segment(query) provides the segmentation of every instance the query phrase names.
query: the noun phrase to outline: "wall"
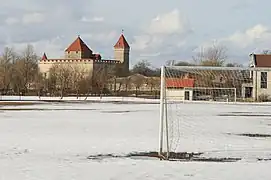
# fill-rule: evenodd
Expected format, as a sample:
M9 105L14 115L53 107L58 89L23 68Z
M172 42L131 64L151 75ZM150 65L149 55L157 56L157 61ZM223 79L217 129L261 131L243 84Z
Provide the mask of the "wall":
M76 66L80 68L85 71L88 71L91 75L93 71L93 60L78 61L72 60L66 60L62 59L64 60L52 60L40 61L39 66L40 72L43 74L47 73L46 77L48 77L50 68L54 65L56 64L59 65L70 65L75 67Z
M189 99L190 100L192 100L193 94L193 90L176 89L175 89L167 89L166 92L167 99L172 100L184 100L185 96L185 91L188 91L190 96Z

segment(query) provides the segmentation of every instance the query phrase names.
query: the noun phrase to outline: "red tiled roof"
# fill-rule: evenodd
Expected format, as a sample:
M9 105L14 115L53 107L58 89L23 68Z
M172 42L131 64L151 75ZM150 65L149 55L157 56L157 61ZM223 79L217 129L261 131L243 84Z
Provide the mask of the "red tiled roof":
M119 38L119 39L115 45L114 48L130 48L130 47L123 34L122 33L120 37Z
M256 67L271 67L271 55L269 54L254 54L255 64Z
M42 60L44 60L48 59L45 53L44 53L42 57Z
M65 50L66 52L69 51L79 51L86 52L91 51L92 54L92 50L90 49L89 48L85 43L80 37L79 35L76 40Z
M166 87L169 88L179 88L190 87L194 87L194 83L195 81L194 79L190 79L176 78L166 78Z

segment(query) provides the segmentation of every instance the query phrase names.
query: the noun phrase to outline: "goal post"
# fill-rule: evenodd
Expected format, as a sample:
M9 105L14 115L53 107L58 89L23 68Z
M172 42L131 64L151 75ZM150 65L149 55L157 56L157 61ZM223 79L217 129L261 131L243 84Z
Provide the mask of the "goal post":
M240 102L246 102L257 101L262 92L270 92L271 96L271 86L269 91L264 91L260 89L268 82L267 77L263 77L266 72L271 74L271 69L267 68L219 67L193 66L161 66L161 73L160 96L160 119L159 142L159 150L158 152L161 159L168 159L173 158L171 154L182 151L183 147L182 146L182 136L192 127L191 113L196 110L191 105L188 113L186 109L188 104L209 103L213 104L220 103L230 104Z
M161 69L161 74L160 93L160 119L159 144L159 151L158 151L160 159L168 159L169 157L169 142L168 137L169 139L168 132L168 127L167 116L166 93L166 80L165 76L166 74L166 70L165 66L162 66ZM166 147L167 151L166 158L163 154L164 139L166 136ZM166 134L164 137L164 131L165 129ZM164 124L165 124L165 128L164 129Z

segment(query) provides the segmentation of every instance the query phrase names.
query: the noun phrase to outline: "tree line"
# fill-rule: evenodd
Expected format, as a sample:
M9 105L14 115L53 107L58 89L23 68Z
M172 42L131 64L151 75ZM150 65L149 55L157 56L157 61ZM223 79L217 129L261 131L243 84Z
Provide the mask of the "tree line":
M110 93L108 88L108 84L112 85L112 81L117 82L117 78L121 78L123 75L118 73L119 71L118 66L107 66L101 65L95 68L96 72L90 75L88 71L73 65L59 65L57 64L52 66L49 72L50 76L46 78L39 70L38 63L41 57L36 54L32 45L28 45L19 53L12 48L6 47L3 51L0 57L0 86L1 94L21 94L32 93L42 95L46 94L63 96L67 94L83 94L87 95L94 94ZM226 66L230 67L237 66L241 66L240 64L227 62L227 47L214 45L205 50L204 52L200 52L193 56L191 62L179 61L175 62L171 61L166 62L167 65L184 66ZM132 81L126 77L123 77L124 81L127 81L126 85L127 87L128 80L135 85L137 90L144 83L154 86L155 80L150 78L146 79L145 77L160 77L160 68L153 68L150 62L143 60L133 66L128 75L139 74L143 76L138 76ZM117 87L113 87L114 91L116 91Z
M2 94L6 94L10 90L15 91L13 92L19 93L28 89L28 86L30 82L36 82L39 76L38 65L39 58L34 51L33 46L29 45L27 45L23 51L19 53L18 53L11 48L6 47L3 51L0 58L0 87Z
M62 97L68 94L77 94L75 95L83 94L86 96L96 94L103 94L101 93L109 94L108 84L120 77L122 77L119 66L113 66L101 64L95 64L95 73L90 73L89 69L83 69L80 65L58 64L53 65L49 70L49 73L43 74L40 72L38 64L41 57L36 54L32 45L27 45L21 52L17 52L13 48L5 47L0 56L0 95L40 95L60 96ZM149 66L144 60L135 65L128 75L137 74L142 74L145 76L151 75L152 76L159 76L159 72L148 67ZM144 83L143 79L139 80L141 78L131 78L126 83L140 84Z

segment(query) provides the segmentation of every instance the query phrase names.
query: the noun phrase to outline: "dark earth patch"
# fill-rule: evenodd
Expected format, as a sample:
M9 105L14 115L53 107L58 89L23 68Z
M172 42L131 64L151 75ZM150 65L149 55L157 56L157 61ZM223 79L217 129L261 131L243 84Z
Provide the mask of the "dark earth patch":
M247 117L271 117L271 113L269 112L240 112L236 111L238 112L230 112L226 113L218 114L218 116L230 116L228 117L232 116Z
M237 134L240 136L255 137L257 137L266 138L271 137L271 134L255 134L245 133L243 134Z
M137 111L132 111L126 110L128 111L122 110L124 111L118 110L120 111L114 110L116 111L101 111L104 113L124 113L135 112Z
M250 133L246 133L238 134L226 133L229 135L233 135L242 136L254 138L271 138L271 134L260 134L256 133L254 134Z
M103 113L126 113L135 112L139 112L148 111L146 110L110 110L106 111L100 111Z
M118 104L159 104L159 102L147 102L149 101L145 102L140 102L126 101L112 101L110 102L109 100L109 103Z
M251 111L245 112L240 112L236 111L238 112L231 112L229 113L238 114L261 114L264 112L249 112ZM267 114L271 115L271 113L267 112L263 113L266 114Z
M232 114L228 113L230 114L218 114L218 116L231 117L271 117L271 114L240 114L242 113L238 114Z
M271 158L257 158L258 161L271 161Z
M241 158L228 158L230 157L222 158L211 158L199 157L204 153L196 153L180 152L178 153L174 152L170 152L170 156L169 161L179 161L186 162L190 161L207 162L235 162L241 160ZM87 159L92 160L100 160L116 158L137 158L141 159L156 158L161 160L164 159L164 158L158 155L158 152L137 152L133 153L132 153L125 155L121 155L107 154L103 154L91 155L87 157Z
M96 160L98 160L110 158L131 158L136 157L140 158L140 157L144 159L145 158L154 158L163 159L163 157L160 157L158 153L159 152L133 152L135 153L130 153L125 155L121 155L107 154L101 154L91 155L87 157L87 159ZM203 153L192 153L182 152L180 153L170 152L170 157L172 157L174 159L180 159L178 160L187 159L191 159L192 157L201 155Z

